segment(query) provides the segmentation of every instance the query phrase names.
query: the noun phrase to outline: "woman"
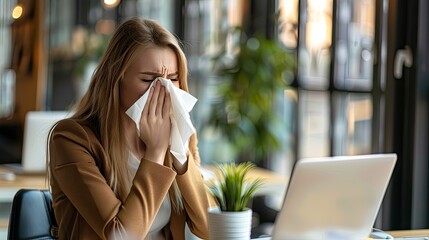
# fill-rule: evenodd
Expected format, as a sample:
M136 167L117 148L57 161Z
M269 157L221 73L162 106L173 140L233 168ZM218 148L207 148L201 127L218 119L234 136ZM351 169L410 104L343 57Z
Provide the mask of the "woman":
M158 77L170 79L175 86L187 91L187 67L185 57L173 35L153 21L133 18L120 25L113 36L93 76L89 89L77 106L74 115L69 119L60 121L54 128L50 137L50 181L53 199L53 206L59 226L59 239L185 239L185 222L191 231L200 238L207 238L207 209L209 205L209 198L198 166L200 162L195 133L190 139L187 161L182 165L169 153L169 144L171 123L169 116L171 105L170 95L158 81L150 90L149 85ZM142 113L139 134L135 124L124 112L148 90L149 97Z

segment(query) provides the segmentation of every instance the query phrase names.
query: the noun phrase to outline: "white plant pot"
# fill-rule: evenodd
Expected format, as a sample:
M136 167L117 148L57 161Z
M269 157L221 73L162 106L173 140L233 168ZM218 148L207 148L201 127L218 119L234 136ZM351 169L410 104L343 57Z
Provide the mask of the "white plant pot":
M251 236L252 210L248 209L244 211L238 212L222 212L219 207L208 208L209 240L249 240Z

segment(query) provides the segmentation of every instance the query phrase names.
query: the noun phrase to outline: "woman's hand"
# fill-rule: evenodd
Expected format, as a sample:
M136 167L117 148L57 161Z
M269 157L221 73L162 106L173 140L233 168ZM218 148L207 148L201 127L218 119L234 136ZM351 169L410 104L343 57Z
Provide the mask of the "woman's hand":
M170 95L159 81L157 81L154 87L150 88L148 99L142 113L142 117L140 123L140 139L145 143L146 147L144 158L162 165L164 161L164 158L170 142L171 126L170 116L171 102Z

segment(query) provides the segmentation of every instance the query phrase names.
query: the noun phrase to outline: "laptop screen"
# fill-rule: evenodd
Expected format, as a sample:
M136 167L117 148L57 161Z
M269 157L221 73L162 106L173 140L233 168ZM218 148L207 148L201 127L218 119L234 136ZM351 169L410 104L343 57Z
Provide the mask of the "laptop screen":
M56 122L67 117L69 113L65 111L33 111L27 113L25 122L24 131L23 141L22 156L22 170L25 172L44 172L46 168L47 141L50 130Z
M371 231L387 187L396 161L396 154L373 154L375 155L344 156L304 159L299 160L295 165L281 211L278 213L272 235L273 239L366 239Z

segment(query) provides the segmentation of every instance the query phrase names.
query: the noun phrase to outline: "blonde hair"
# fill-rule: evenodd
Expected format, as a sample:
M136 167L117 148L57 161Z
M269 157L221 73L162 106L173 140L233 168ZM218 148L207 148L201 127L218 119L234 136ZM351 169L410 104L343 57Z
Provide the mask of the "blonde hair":
M187 80L187 68L186 57L181 49L177 40L171 33L156 22L152 20L137 18L131 18L124 22L118 27L110 41L102 58L92 77L90 85L88 90L81 100L76 106L75 113L72 118L82 122L86 122L90 121L95 123L97 133L107 154L111 169L110 176L106 176L109 185L120 199L124 201L129 192L132 182L132 178L128 169L127 161L129 152L125 143L125 137L122 131L123 125L120 114L120 95L119 86L126 70L130 66L137 48L149 46L169 47L177 54L179 82L181 89L188 91ZM175 180L169 192L173 207L176 211L180 211L183 207L181 195L176 181ZM189 144L191 153L196 152L191 148L196 148L196 135L192 136ZM171 158L167 158L166 165L173 168Z

